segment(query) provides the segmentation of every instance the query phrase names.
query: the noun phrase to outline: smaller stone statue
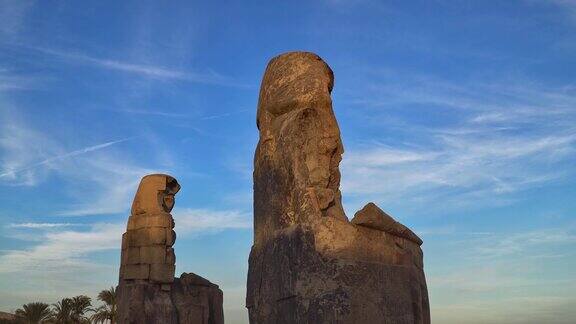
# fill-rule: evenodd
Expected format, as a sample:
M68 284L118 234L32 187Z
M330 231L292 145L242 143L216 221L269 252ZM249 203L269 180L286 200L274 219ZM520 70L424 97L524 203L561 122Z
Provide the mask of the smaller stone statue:
M174 205L174 197L181 187L175 179L166 175L154 174L145 176L141 182L133 202L126 233L122 236L122 248L120 280L147 280L157 283L170 283L174 281L175 267L175 255L172 247L176 238L174 230L174 221L170 213ZM164 285L163 289L169 289L170 285Z
M183 273L179 278L175 278L175 253L172 247L175 242L174 220L170 213L174 205L175 195L180 189L178 182L171 175L153 174L142 178L133 202L126 232L122 236L121 264L117 294L118 313L117 324L223 324L223 294L217 285L193 273Z

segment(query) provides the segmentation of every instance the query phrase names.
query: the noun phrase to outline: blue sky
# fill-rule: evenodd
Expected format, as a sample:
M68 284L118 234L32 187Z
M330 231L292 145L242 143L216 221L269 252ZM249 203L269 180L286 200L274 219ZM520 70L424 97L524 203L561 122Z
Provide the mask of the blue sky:
M111 1L0 1L0 310L11 311L23 303L38 300L52 303L60 298L80 294L94 295L117 282L120 240L139 178L147 173L164 172L175 176L182 185L173 214L176 220L177 272L195 272L220 285L224 292L227 323L248 323L244 303L247 260L252 238L252 158L257 139L255 115L259 83L268 59L289 50L311 50L324 58L336 73L333 100L345 147L342 187L348 217L370 200L421 234L434 323L570 323L576 316L576 177L576 1L568 0L486 1L256 1L195 2Z

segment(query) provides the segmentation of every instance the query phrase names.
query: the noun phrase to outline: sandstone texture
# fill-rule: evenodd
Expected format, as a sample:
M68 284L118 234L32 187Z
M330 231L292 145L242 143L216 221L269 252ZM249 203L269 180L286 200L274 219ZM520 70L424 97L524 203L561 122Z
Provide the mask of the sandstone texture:
M355 214L353 219L350 222L354 224L371 228L386 232L396 236L402 237L420 245L424 242L414 233L410 229L396 221L373 203L369 203Z
M123 235L118 292L118 324L136 323L201 324L223 324L223 295L218 286L201 277L191 273L183 273L180 278L174 278L175 268L175 253L172 247L175 242L174 220L170 213L174 205L175 195L180 189L178 182L171 176L160 174L147 175L142 179L135 196L126 231Z
M250 254L246 305L249 311L250 323L343 323L356 324L389 323L393 324L430 323L428 296L423 266L422 242L418 236L371 203L356 214L351 223L345 215L341 201L339 165L343 151L339 128L334 114L330 94L334 83L333 72L322 59L313 53L293 52L278 56L270 61L263 77L258 105L257 122L260 138L255 154L254 179L254 243Z

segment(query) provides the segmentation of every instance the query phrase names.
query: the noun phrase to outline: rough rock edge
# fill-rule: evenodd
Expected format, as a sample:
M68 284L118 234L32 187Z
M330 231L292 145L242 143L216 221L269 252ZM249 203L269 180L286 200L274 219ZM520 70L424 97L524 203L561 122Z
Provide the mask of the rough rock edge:
M386 232L393 235L404 238L413 242L421 246L423 242L414 232L404 225L397 221L392 217L381 209L374 203L371 202L367 204L360 210L356 212L351 222L353 224L366 227L377 230Z

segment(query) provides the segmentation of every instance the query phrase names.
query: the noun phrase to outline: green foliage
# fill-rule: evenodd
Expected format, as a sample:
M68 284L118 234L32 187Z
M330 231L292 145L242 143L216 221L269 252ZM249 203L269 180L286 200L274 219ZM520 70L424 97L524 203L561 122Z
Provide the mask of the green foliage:
M13 324L73 324L108 323L115 324L117 315L116 294L116 289L112 286L110 289L102 290L98 295L98 300L104 303L104 304L94 309L92 308L92 300L87 296L82 295L69 298L64 298L51 306L41 302L35 302L26 304L16 311L16 321L4 320L0 320L0 324L8 323ZM89 312L93 312L92 316L88 316Z
M85 316L88 311L92 311L91 306L91 299L86 296L82 295L80 296L76 296L72 298L72 318L75 323L90 323L88 318L89 317Z
M17 319L17 323L30 324L47 323L51 319L52 313L48 304L40 302L31 302L33 303L24 304L22 308L18 309L15 314Z
M52 322L56 323L69 324L73 324L72 317L72 299L68 298L65 298L53 305L53 311L54 313L52 318Z
M90 321L86 314L87 312L92 311L91 306L91 299L86 296L83 295L70 298L65 298L53 305L54 314L51 319L53 323L66 324L79 324L90 323Z
M116 321L117 312L116 297L116 290L113 286L110 289L101 291L98 296L98 300L102 301L104 304L94 310L94 314L91 316L91 320L97 324L100 323L104 323L109 320L111 324L114 324Z

